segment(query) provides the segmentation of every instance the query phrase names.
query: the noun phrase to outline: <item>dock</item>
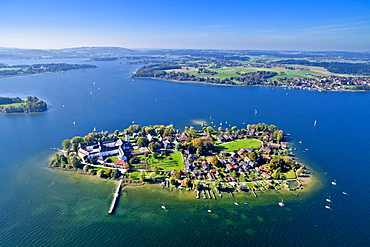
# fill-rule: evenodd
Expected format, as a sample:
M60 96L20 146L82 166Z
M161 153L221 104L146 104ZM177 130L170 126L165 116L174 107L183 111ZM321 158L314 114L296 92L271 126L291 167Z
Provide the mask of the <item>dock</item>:
M109 209L108 214L112 214L113 213L116 206L117 200L120 194L120 191L123 179L123 176L121 176L117 187L115 192Z

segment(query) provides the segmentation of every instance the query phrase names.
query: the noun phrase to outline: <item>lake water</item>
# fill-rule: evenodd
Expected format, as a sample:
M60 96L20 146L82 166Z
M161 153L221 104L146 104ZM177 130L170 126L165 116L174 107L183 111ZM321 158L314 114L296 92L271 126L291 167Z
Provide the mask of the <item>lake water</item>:
M40 114L16 115L0 115L0 207L0 246L172 246L181 244L188 246L368 246L370 199L368 185L369 166L370 110L370 93L336 92L323 92L264 87L233 87L178 83L145 79L132 79L128 76L137 69L138 65L119 65L115 62L94 62L99 68L70 71L61 73L5 78L0 78L0 96L25 97L30 95L39 97L48 103L50 111ZM161 190L158 185L124 188L115 215L106 214L117 182L50 169L46 166L53 153L49 148L59 146L62 140L78 135L83 136L94 130L121 131L133 122L141 125L174 124L177 129L189 126L200 127L196 121L210 121L210 115L215 122L243 127L243 123L253 123L264 122L274 124L290 134L300 160L315 170L316 186L310 191L299 191L300 196L296 197L288 192L280 191L260 193L258 199L249 193L238 194L236 199L225 195L224 199L210 200L196 200L194 192ZM0 61L9 64L32 64L42 62L78 62L74 60L38 61L34 60L16 61ZM332 210L325 209L325 199L331 196ZM277 204L283 197L286 207L280 208ZM332 186L330 182L335 179L338 186ZM167 211L160 208L163 203L168 207ZM342 191L348 192L349 196L343 196ZM239 206L232 204L237 199ZM209 207L214 213L207 213Z

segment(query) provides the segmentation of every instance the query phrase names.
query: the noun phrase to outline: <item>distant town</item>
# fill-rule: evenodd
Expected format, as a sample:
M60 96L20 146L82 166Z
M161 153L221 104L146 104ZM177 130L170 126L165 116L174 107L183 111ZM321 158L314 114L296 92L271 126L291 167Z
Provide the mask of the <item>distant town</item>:
M262 123L248 125L245 129L239 129L235 126L228 128L220 128L216 129L203 123L203 127L200 131L191 126L182 131L175 129L170 125L141 126L136 124L130 126L122 132L117 130L113 133L103 132L93 132L83 137L78 136L62 141L63 151L56 153L50 163L50 167L110 179L119 179L125 185L141 185L145 183L159 183L163 188L174 189L194 190L196 198L211 198L222 197L223 193L231 194L244 191L253 193L257 197L256 192L262 190L285 189L296 195L296 189L303 189L302 180L309 176L305 167L294 159L293 150L286 141L286 134L275 126Z

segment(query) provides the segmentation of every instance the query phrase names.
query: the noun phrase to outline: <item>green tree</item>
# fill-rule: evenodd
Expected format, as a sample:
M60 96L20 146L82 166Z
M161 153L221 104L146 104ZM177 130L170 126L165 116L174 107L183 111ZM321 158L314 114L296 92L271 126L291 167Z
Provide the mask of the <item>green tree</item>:
M103 178L105 174L105 171L103 169L99 169L97 173L97 175L101 178Z
M148 139L145 137L139 137L137 141L137 145L140 147L147 147L148 145Z
M66 139L62 141L62 145L64 150L68 150L71 149L72 144L71 146L71 140L70 139Z
M148 145L149 150L153 152L154 152L160 149L161 148L161 144L160 144L156 142L150 142Z
M81 168L81 162L79 158L77 156L73 155L74 156L69 156L68 163L76 169Z
M90 167L87 163L85 166L84 164L83 170L86 172L88 172L89 169L91 169L91 165Z

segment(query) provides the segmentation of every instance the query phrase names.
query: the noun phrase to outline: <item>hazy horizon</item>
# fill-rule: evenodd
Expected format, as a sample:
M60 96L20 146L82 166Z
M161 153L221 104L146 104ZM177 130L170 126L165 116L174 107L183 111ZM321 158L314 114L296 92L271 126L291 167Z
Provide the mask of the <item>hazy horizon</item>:
M327 51L370 51L370 2L359 1L337 0L301 2L284 0L278 2L270 0L261 2L232 0L228 2L222 1L169 1L165 0L153 1L118 1L114 0L100 1L77 1L49 2L37 0L16 0L3 3L0 12L0 31L2 35L0 47L31 49L58 49L78 47L121 47L129 49L205 49L238 50Z

